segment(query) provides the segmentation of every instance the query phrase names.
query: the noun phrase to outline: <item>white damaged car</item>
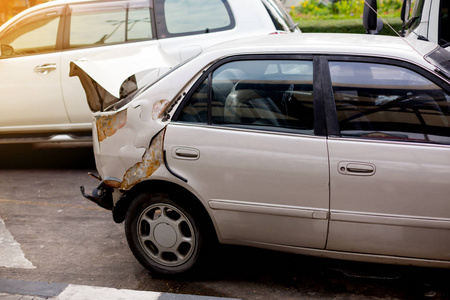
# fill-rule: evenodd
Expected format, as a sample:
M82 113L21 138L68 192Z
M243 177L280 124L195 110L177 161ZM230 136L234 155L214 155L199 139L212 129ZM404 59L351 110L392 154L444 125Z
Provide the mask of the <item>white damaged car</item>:
M94 149L100 185L87 198L112 211L115 222L125 222L125 231L130 248L141 264L153 272L169 275L178 275L195 269L214 241L324 257L384 263L450 268L450 53L433 43L417 40L410 45L398 37L338 34L304 34L256 37L220 45L181 65L145 87L105 105L89 86L89 75L73 64L85 85L95 118L93 125Z

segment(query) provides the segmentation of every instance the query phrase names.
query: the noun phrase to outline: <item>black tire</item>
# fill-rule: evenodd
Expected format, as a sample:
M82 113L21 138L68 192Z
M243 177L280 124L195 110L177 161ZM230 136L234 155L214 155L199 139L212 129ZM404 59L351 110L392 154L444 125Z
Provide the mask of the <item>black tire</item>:
M169 195L164 193L143 193L138 196L131 205L127 213L125 221L125 231L129 247L139 262L147 269L154 273L167 276L176 276L183 275L194 270L198 265L204 249L203 245L204 239L200 224L201 218L197 216L187 207L181 205L170 199Z

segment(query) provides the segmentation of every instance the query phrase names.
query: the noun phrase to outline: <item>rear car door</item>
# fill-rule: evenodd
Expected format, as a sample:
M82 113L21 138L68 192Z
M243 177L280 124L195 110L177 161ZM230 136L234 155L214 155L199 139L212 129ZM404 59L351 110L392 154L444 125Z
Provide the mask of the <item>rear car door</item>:
M4 130L17 130L42 129L42 125L46 125L47 129L55 126L69 123L62 98L61 83L61 47L62 19L63 5L37 11L26 16L14 23L3 31L0 36L2 51L0 58L0 127Z
M186 179L188 184L203 201L212 215L221 238L230 242L234 241L308 247L324 249L327 235L329 202L328 175L328 160L325 135L320 125L323 121L319 101L313 95L313 62L311 58L300 59L296 58L268 56L263 59L252 57L229 60L205 74L192 89L174 116L174 121L168 125L165 137L165 147L167 162L173 172Z
M368 59L362 60L347 58L342 60L329 58L329 66L333 92L328 99L334 98L335 105L327 107L337 113L336 125L329 128L330 181L331 185L329 240L326 248L332 250L402 257L445 260L450 260L450 100L449 85L415 66L390 60Z

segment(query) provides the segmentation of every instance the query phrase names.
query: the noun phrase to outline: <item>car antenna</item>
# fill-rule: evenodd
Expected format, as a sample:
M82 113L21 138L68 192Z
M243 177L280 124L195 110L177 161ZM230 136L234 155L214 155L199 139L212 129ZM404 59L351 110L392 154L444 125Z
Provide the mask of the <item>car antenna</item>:
M407 44L417 53L422 57L425 59L425 57L416 49L402 36L381 16L377 11L377 10L372 7L368 2L367 0L364 0L365 5L377 15L383 22L385 24L399 37Z

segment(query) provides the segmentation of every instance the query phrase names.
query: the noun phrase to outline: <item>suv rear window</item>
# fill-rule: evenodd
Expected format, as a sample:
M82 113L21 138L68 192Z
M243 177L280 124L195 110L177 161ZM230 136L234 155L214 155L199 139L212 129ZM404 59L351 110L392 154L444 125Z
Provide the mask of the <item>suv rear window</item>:
M205 33L230 29L234 27L234 20L228 3L224 0L192 0L188 1L178 0L157 0L155 5L156 9L156 14L159 38Z

